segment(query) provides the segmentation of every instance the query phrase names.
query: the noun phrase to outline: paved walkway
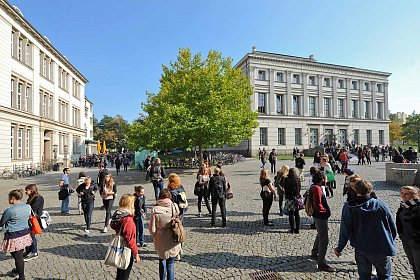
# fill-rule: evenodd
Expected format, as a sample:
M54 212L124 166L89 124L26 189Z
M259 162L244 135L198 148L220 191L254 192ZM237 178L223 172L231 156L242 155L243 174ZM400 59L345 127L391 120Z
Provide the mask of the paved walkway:
M344 200L342 194L343 176L337 175L337 195L329 200L332 211L332 216L329 221L330 231L330 243L327 255L330 264L337 268L337 273L323 273L317 271L316 262L308 258L315 236L316 231L308 229L310 221L302 211L302 228L299 235L288 234L288 218L278 216L278 203L273 204L270 217L274 222L275 227L264 227L262 221L262 203L259 195L260 189L258 181L260 163L254 159L250 159L243 163L224 167L225 172L231 183L234 191L234 199L227 201L227 228L210 228L210 216L197 217L197 198L192 194L195 179L194 170L184 170L179 172L189 198L190 207L185 217L185 224L188 231L188 239L184 247L184 254L181 261L175 263L176 279L252 279L248 274L262 270L271 270L276 272L284 279L357 279L356 266L350 264L354 251L349 245L338 260L332 250L337 244L341 211ZM7 193L17 187L22 188L30 183L37 183L42 194L46 198L45 208L52 215L53 223L47 231L38 237L39 258L28 262L26 268L27 279L115 279L116 270L105 266L103 260L111 233L103 234L104 212L99 210L100 199L96 199L91 236L87 237L83 236L83 216L77 214L76 197L71 196L71 216L60 216L57 194L57 186L61 173L53 172L25 179L1 181L0 213L7 207ZM392 184L385 183L385 163L379 162L369 166L351 166L357 173L374 182L374 188L379 197L387 202L395 214L399 204L399 188ZM147 234L148 247L140 249L141 263L134 265L131 279L158 279L158 259L149 236ZM133 193L133 185L144 184L146 191L148 208L153 207L154 197L151 183L145 183L143 174L136 171L122 172L115 180L118 186L118 194ZM393 279L414 279L399 240L398 245L398 256L393 258ZM5 274L10 271L13 265L11 256L0 253L0 279L13 279ZM71 169L70 181L74 184L79 168ZM89 175L96 178L97 169L92 168L83 170ZM278 168L282 163L293 164L292 160L277 163ZM220 217L216 224L221 225Z

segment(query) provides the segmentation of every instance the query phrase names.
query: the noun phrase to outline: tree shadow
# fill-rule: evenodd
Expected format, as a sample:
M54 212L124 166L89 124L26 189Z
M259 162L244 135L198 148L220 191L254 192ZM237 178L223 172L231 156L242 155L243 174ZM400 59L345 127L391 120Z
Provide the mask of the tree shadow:
M103 245L96 243L84 243L82 244L64 245L51 248L47 248L43 249L43 251L54 255L59 256L65 257L73 259L92 260L103 260L107 251L107 245ZM95 248L95 250L89 250L89 248Z

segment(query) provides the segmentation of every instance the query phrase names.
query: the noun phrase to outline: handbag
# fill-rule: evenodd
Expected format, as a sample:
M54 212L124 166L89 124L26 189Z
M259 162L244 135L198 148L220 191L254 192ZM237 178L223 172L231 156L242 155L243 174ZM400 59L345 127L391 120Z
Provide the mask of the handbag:
M228 183L228 187L226 191L226 199L231 199L233 198L233 194L232 189L230 183Z
M185 241L186 239L186 232L184 227L177 213L174 217L174 204L171 205L172 214L172 218L171 225L173 241L176 243L181 243Z
M116 267L116 268L126 270L131 260L132 253L130 248L126 247L126 242L125 238L121 235L122 227L121 225L119 234L114 235L109 246L105 258L105 265Z
M335 180L334 172L330 171L327 171L326 174L327 178L327 182L334 182Z
M305 209L305 206L304 199L300 194L299 196L295 198L296 209L301 210Z
M58 196L59 200L65 200L69 195L69 190L67 188L63 188L58 192Z
M32 209L31 211L31 216L29 218L29 222L31 234L33 235L37 234L41 234L42 233L42 229L38 220L38 218L34 213Z
M199 183L199 182L198 180L195 184L194 189L194 195L199 196L200 194L201 196L203 192L203 188Z

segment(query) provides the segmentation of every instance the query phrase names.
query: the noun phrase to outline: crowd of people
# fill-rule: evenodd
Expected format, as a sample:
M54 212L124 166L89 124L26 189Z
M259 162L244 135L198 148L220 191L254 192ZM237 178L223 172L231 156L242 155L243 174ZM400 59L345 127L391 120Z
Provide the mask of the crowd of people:
M328 223L331 213L327 198L337 196L336 171L345 176L343 192L347 199L342 209L340 231L338 243L333 252L339 257L349 241L351 246L355 248L355 259L360 279L369 279L372 273L377 274L379 279L391 279L391 257L396 255L395 237L399 235L416 279L420 279L420 196L418 188L411 186L402 186L400 194L402 202L395 217L386 203L380 199L374 191L371 182L363 179L347 167L350 155L344 148L334 155L333 150L326 150L326 153L316 152L309 170L308 190L302 195L302 187L305 182L304 173L306 162L302 153L296 149L294 156L295 168L284 165L276 169L277 154L274 148L269 154L263 149L259 155L262 164L259 179L261 190L263 220L264 226L271 227L275 225L269 218L272 205L277 198L280 216L288 215L289 234L299 234L301 227L301 214L303 209L313 220L312 228L316 229L316 235L311 252L310 257L318 262L318 270L328 272L336 272L335 268L328 264L325 258L329 243L329 234ZM104 224L103 233L107 233L109 228L123 236L132 253L130 263L126 269L117 269L116 279L129 279L133 263L140 261L139 249L148 246L145 237L145 231L147 216L146 198L143 185L134 186L134 194L123 194L119 200L118 208L114 213L112 209L117 195L117 184L104 163L100 162L98 166L98 176L94 179L80 172L74 189L69 182L70 168L64 168L59 183L61 206L60 210L62 215L69 215L70 197L74 191L78 198L78 214L83 214L85 225L84 234L89 237L95 200L99 194L104 212ZM187 196L179 175L172 173L166 178L168 182L165 187L166 170L160 163L160 159L148 156L145 161L146 171L146 180L152 182L156 202L149 212L148 229L159 260L159 279L175 279L175 260L180 260L183 253L183 243L174 240L171 225L174 218L178 217L182 223L189 208ZM4 211L0 224L5 232L4 240L0 248L4 252L9 252L15 260L15 267L11 273L20 279L24 279L24 263L38 257L36 235L32 234L27 221L31 215L41 217L44 205L44 199L35 184L29 184L24 190L14 190L9 193L9 202L11 206ZM227 227L226 210L226 201L231 193L230 186L220 164L210 168L209 160L205 160L196 174L194 193L197 197L198 216L202 217L202 205L203 199L209 216L209 226L215 227L218 208L221 216L221 227ZM265 158L270 160L270 170L265 169ZM270 180L270 173L275 173L274 181ZM28 198L25 204L23 200L25 192Z

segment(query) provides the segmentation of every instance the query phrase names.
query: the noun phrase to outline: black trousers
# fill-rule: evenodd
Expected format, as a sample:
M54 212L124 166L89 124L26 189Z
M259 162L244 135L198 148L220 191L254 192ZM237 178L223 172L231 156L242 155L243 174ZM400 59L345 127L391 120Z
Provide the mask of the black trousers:
M204 196L204 192L206 191L202 191L198 196L198 212L201 213L201 204L204 197L205 204L209 213L213 213L212 212L210 207L209 198L208 196Z
M225 197L221 198L217 197L212 195L212 199L211 197L212 203L212 212L211 225L213 226L215 225L215 221L217 205L218 204L220 208L222 219L222 225L225 226L226 226L226 210L225 205L226 199Z
M132 254L131 259L129 265L126 270L121 269L117 269L117 271L116 280L129 280L129 278L131 271L133 263L134 257Z
M19 279L25 279L24 272L24 263L23 252L23 248L22 250L13 252L11 252L11 254L15 261L15 265L19 275Z
M269 220L268 221L269 212L271 208L273 201L273 194L270 192L268 196L266 196L265 192L261 191L260 195L263 201L263 216L264 224L267 224Z

